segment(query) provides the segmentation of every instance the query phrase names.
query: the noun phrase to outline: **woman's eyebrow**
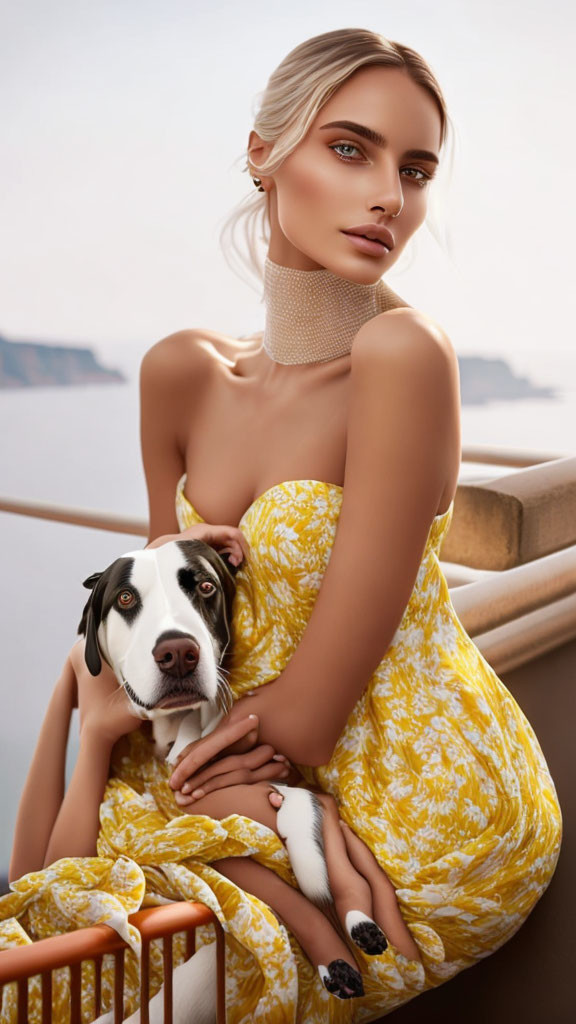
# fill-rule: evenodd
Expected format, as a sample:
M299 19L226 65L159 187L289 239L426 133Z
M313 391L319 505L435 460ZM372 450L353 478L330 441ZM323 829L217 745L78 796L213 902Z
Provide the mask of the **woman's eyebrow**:
M330 122L320 127L320 130L328 128L334 128L336 127L348 130L365 138L383 149L387 144L386 139L378 132L370 128L354 122L345 120ZM428 160L436 164L439 164L439 158L433 153L425 150L413 149L407 151L403 156L407 158Z

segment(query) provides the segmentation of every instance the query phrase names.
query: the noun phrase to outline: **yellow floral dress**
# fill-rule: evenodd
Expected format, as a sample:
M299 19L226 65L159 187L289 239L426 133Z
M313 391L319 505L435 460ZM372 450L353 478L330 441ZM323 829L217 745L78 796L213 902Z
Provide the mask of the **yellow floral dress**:
M271 830L236 813L219 822L203 815L181 814L167 785L168 769L150 756L146 740L137 732L117 747L102 806L97 858L67 859L19 881L0 902L0 947L103 920L125 934L132 947L127 969L127 1009L131 1012L138 1004L138 938L126 924L127 915L140 906L168 899L200 900L212 908L225 929L227 949L227 1008L229 1024L315 1024L374 1021L429 988L435 987L497 949L516 932L552 879L560 848L563 822L555 788L536 736L522 711L462 627L452 605L438 555L453 514L453 506L433 520L412 593L389 648L349 718L328 765L300 770L337 799L341 815L369 846L393 882L403 917L421 952L422 964L406 959L391 943L382 955L370 957L353 947L363 965L364 997L343 1002L330 995L296 941L266 905L212 869L210 862L225 856L250 855L296 885L283 845ZM343 494L340 486L314 480L294 480L275 485L255 500L239 523L250 545L250 555L237 572L230 685L236 697L276 678L290 661L308 621L331 553ZM202 520L184 494L185 476L178 483L176 506L180 530ZM87 969L83 993L88 1021L92 980ZM3 1020L13 1021L11 993L4 998ZM153 990L161 981L159 950L152 973ZM198 932L198 945L214 940L207 925ZM67 979L60 978L57 998L63 997ZM63 1005L58 1021L68 1020Z

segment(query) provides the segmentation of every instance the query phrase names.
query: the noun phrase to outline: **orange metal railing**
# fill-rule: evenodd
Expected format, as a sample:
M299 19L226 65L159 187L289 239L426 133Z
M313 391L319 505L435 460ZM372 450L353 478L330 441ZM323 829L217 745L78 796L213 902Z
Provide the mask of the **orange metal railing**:
M101 1013L101 986L102 960L105 955L114 954L114 1024L121 1024L124 1012L124 953L128 946L115 930L106 925L100 924L0 952L0 993L5 984L15 982L18 987L18 1024L28 1022L28 980L40 974L42 989L42 1024L52 1023L52 971L57 968L70 967L70 1024L81 1024L81 966L83 961L94 961L96 975L94 1019ZM149 946L154 939L162 939L164 974L163 996L164 1024L173 1024L172 995L172 936L178 933L186 933L186 958L195 952L195 928L201 925L213 924L216 934L217 981L216 1017L218 1024L225 1024L225 936L219 921L210 909L201 903L180 902L146 909L130 915L129 920L140 932L142 939L142 953L140 977L140 1024L149 1024ZM194 1007L190 1007L191 1021Z

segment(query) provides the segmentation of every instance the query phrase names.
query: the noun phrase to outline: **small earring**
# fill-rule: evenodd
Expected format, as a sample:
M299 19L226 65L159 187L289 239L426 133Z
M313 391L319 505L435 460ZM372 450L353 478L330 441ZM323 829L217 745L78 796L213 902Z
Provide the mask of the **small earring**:
M265 192L265 190L261 183L261 179L254 177L252 179L254 183L254 184L260 192Z

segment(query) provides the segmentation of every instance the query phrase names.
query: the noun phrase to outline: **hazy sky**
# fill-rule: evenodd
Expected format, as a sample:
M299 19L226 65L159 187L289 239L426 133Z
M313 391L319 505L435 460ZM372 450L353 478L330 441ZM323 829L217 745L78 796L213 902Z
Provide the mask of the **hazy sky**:
M218 0L203 4L178 0L3 0L0 33L0 332L9 338L92 344L109 364L132 368L139 353L160 338L184 327L205 326L238 335L260 328L264 317L259 297L227 267L216 236L228 211L254 186L240 168L258 95L287 51L308 37L340 27L366 27L415 48L426 58L441 83L457 133L454 173L442 216L450 236L451 260L424 226L416 238L412 266L392 270L386 279L407 301L433 316L446 328L459 353L504 354L521 371L542 363L542 350L574 353L573 246L576 227L574 101L574 5L566 0L411 0L407 3L378 0L246 3Z

